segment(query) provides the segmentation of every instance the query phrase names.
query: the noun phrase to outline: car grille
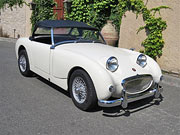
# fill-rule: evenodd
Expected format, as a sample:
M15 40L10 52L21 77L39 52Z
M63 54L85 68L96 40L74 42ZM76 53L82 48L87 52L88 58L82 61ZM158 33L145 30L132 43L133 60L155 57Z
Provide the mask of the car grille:
M137 94L143 92L147 90L151 87L153 83L153 79L151 75L136 75L138 76L134 76L129 78L124 79L122 83L123 87L127 94Z

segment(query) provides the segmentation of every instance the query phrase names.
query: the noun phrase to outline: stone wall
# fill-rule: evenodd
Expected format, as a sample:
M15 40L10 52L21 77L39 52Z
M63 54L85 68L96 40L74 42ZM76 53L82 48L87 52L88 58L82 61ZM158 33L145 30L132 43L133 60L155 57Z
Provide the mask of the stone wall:
M0 11L0 28L2 29L2 33L6 34L7 35L12 38L16 38L20 37L29 36L31 32L31 27L30 20L31 12L28 6L24 5L22 8L16 7L12 8L14 9L12 10L8 8L2 9ZM31 1L29 0L26 2Z
M163 36L165 40L165 45L163 49L163 55L157 60L163 70L170 72L176 73L180 74L180 13L180 0L144 0L145 4L146 2L149 9L155 7L163 5L166 5L173 9L172 10L166 9L162 9L161 12L162 18L167 21L167 25L168 25L167 29L163 32ZM136 20L136 16L135 14L131 12L127 12L125 16L123 18L120 33L119 47L128 48L136 48L136 51L142 50L144 48L141 46L141 42L146 38L146 34L145 31L142 31L138 34L136 34L137 30L139 27L144 25L144 23L141 15Z

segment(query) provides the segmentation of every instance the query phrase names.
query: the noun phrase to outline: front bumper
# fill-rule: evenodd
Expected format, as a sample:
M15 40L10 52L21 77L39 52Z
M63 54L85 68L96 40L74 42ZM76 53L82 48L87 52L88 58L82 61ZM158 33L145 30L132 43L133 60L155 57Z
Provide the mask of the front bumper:
M156 85L158 86L154 89L145 91L145 92L137 94L132 96L127 94L125 90L123 90L122 95L122 97L118 99L114 100L100 100L98 101L98 105L102 107L112 107L121 105L123 108L127 108L128 104L128 103L142 99L154 96L154 98L159 98L161 93L162 93L163 89L163 87L159 85Z

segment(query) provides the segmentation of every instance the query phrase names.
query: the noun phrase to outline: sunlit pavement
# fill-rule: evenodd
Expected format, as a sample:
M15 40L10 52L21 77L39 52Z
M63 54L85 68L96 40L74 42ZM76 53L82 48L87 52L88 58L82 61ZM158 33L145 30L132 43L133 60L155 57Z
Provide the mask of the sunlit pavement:
M180 80L166 75L163 85L164 89L161 100L157 101L152 101L151 98L132 103L129 105L128 109L124 110L120 107L108 108L102 108L98 107L90 112L84 112L76 108L69 96L69 94L60 88L37 76L26 78L20 75L17 65L14 48L14 41L0 41L0 135L180 135Z

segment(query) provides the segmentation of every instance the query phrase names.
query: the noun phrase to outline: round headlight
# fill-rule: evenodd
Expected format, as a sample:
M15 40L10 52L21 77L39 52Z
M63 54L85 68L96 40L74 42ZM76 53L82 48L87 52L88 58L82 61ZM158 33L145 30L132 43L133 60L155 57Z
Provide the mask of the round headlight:
M144 54L140 54L137 59L137 64L144 68L147 64L147 58Z
M106 68L112 72L115 72L118 68L119 64L118 66L118 62L117 58L113 57L111 57L107 60L106 64Z

